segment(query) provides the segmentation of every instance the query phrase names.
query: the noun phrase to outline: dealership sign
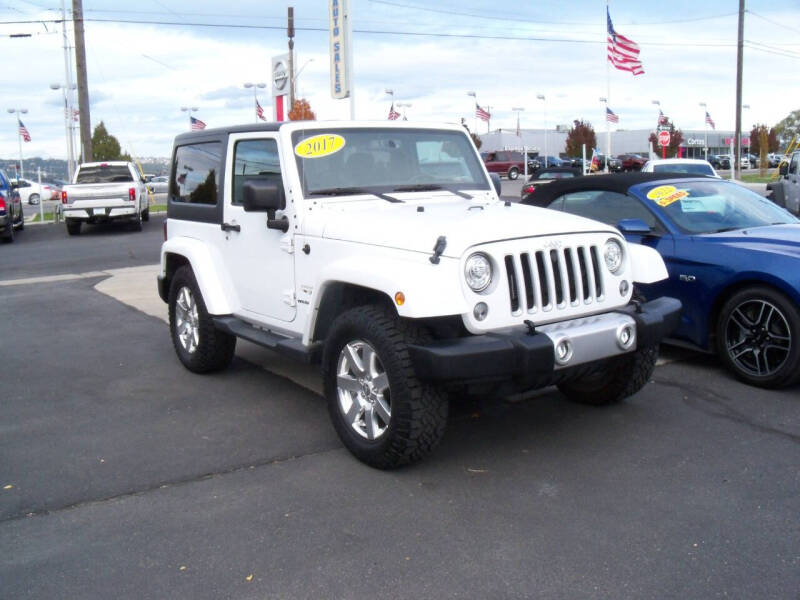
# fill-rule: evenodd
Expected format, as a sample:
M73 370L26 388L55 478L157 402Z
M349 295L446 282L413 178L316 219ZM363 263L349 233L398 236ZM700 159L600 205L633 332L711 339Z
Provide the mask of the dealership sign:
M333 98L338 99L348 98L350 94L350 74L349 65L350 43L349 21L348 0L329 0L330 30L330 57L331 79L331 93Z
M692 146L703 147L704 145L704 141L703 139L693 138L688 138L686 142L687 147L688 146Z

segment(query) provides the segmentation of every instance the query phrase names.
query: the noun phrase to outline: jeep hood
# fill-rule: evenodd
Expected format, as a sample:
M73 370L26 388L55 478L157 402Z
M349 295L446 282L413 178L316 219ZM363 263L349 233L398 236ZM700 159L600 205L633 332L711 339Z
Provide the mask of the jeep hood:
M328 205L307 214L305 231L311 235L320 235L325 238L427 253L431 253L439 236L446 236L447 244L443 256L458 258L469 248L481 244L510 239L562 234L604 231L615 232L613 228L599 222L552 210L521 205L514 203L508 206L496 201L456 199L448 201L437 196L435 201L407 201L401 204L377 200Z

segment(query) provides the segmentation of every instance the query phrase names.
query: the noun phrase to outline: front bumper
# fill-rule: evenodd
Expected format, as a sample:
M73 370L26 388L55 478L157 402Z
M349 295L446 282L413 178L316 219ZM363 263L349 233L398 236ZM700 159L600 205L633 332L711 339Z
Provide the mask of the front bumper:
M474 381L523 378L545 379L549 376L576 366L589 365L645 347L657 344L676 329L680 321L681 303L677 299L664 297L637 306L629 305L612 312L541 326L532 332L516 329L507 333L496 333L445 340L439 340L423 345L413 345L409 347L416 374L423 379L438 381ZM635 340L624 349L619 340L619 331L627 325L635 329ZM565 349L564 339L570 355L566 362L557 360L556 348Z

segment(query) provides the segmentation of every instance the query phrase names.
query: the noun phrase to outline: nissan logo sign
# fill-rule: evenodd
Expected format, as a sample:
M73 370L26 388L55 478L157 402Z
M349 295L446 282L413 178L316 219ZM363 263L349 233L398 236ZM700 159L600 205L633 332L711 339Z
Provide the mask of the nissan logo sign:
M282 62L277 62L274 67L273 78L274 85L276 89L281 90L285 88L288 78L286 70Z

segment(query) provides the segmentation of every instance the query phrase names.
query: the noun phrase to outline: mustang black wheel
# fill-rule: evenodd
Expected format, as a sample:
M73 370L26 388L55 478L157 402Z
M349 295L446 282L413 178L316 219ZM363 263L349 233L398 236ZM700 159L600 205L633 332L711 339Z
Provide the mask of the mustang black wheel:
M717 349L725 365L744 381L757 386L774 388L789 385L800 379L800 314L797 307L778 291L762 286L755 286L738 292L726 301L720 312L717 324Z
M400 319L389 308L373 305L354 308L340 315L333 324L325 348L323 363L325 393L331 418L338 435L348 450L360 460L374 467L390 469L417 461L429 453L443 437L447 419L448 407L446 398L432 386L420 381L415 375L408 351L408 345L427 338L424 330Z

